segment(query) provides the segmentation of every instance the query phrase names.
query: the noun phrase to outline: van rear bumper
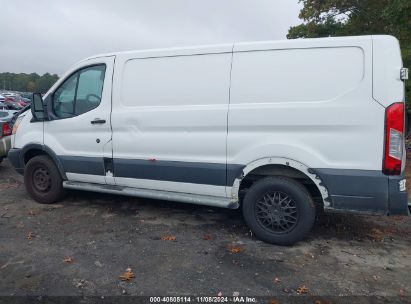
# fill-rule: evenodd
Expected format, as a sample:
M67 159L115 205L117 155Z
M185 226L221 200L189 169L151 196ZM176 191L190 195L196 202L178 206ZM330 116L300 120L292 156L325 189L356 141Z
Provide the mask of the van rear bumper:
M388 193L389 197L388 210L389 215L410 215L409 213L410 211L408 207L408 194L407 190L401 192L402 184L403 182L405 187L405 176L403 175L399 177L389 177Z
M405 179L405 175L397 176L386 176L381 171L363 170L329 169L316 169L314 170L328 191L330 204L324 209L331 212L356 213L395 215L409 215L408 202L408 194L405 188L402 184Z

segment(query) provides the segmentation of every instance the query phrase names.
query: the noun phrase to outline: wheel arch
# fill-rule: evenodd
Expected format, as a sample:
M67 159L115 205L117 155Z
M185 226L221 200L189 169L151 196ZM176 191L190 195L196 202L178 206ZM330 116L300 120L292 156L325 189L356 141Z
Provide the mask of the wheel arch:
M67 177L65 173L64 168L61 162L57 156L52 149L47 146L46 145L33 143L34 144L29 144L25 146L22 148L21 159L21 163L25 166L30 159L36 156L41 155L46 155L51 158L54 163L58 169L63 179L63 180L67 180Z
M241 192L245 184L251 180L253 176L284 176L296 179L304 179L311 182L313 186L313 189L307 189L312 196L314 191L320 195L324 207L329 207L330 205L329 193L325 185L319 176L315 172L315 171L306 165L295 160L278 157L268 157L256 160L250 163L242 170L242 174L234 180L233 186L231 189L231 196L232 200L240 201Z

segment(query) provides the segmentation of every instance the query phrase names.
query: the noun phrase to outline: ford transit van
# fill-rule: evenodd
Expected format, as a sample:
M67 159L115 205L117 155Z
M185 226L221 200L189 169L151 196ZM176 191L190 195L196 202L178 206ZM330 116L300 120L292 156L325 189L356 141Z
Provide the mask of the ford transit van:
M31 109L19 115L13 128L12 148L8 157L17 171L24 175L25 186L32 198L41 203L53 203L61 199L66 188L176 201L242 210L246 224L257 238L275 244L290 245L306 237L313 225L317 207L326 211L394 215L409 215L405 179L404 81L407 73L402 64L399 42L392 36L353 37L246 43L199 47L123 52L95 56L79 62L62 77L43 98L34 93Z

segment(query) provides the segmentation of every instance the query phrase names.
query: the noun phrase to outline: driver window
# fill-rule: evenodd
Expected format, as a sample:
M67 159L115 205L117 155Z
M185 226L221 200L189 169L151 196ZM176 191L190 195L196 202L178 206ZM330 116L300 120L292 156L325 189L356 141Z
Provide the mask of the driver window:
M53 99L53 109L57 117L62 118L66 118L76 116L87 112L98 107L101 101L105 72L105 65L99 65L86 68L77 72L68 78L59 88L55 93Z
M105 66L95 66L93 67L87 68L81 71L79 78L76 101L75 110L75 115L82 114L91 110L95 108L100 104L101 100L104 78L105 70Z
M54 94L53 101L53 108L55 113L59 118L63 118L72 117L74 112L75 95L78 73L75 73L62 84Z

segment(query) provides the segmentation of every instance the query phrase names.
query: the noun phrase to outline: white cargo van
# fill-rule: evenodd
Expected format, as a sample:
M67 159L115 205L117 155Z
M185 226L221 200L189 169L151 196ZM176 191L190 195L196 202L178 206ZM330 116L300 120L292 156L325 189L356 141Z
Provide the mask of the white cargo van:
M32 108L19 116L13 128L13 147L8 156L17 171L23 174L28 192L39 203L52 203L60 199L65 189L86 190L184 202L228 208L242 208L246 223L258 238L274 244L292 244L307 236L315 220L316 203L327 211L354 212L393 215L408 215L407 198L404 175L405 160L404 129L404 80L407 69L403 69L398 40L388 35L247 43L202 47L124 52L95 56L78 63L59 80L43 98L35 93Z

